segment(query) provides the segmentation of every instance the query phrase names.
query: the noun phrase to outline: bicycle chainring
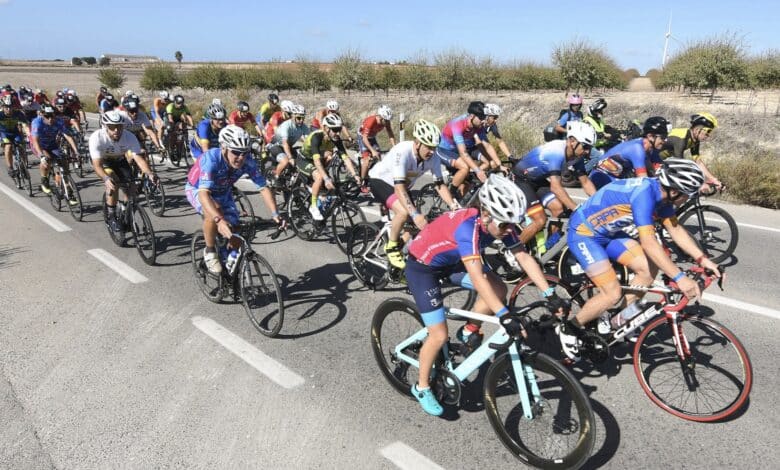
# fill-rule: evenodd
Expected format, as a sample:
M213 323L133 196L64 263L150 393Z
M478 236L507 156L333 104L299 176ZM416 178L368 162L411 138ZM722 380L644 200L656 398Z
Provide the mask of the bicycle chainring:
M586 358L594 364L599 364L605 362L609 357L609 345L603 337L592 331L586 331L580 339L582 344L581 349L582 356Z
M440 368L436 368L436 375L432 382L432 387L435 395L440 403L444 403L450 405L459 405L461 394L461 382L456 376L446 369Z

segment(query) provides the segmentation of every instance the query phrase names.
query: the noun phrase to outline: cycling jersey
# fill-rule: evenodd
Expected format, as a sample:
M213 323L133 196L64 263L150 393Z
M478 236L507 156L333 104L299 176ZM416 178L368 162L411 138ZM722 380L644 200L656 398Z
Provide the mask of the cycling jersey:
M91 160L103 160L109 162L129 158L132 153L139 154L141 150L138 140L130 131L124 129L117 142L110 138L107 129L103 128L92 133L89 140L89 149Z
M449 121L442 130L440 143L438 148L446 151L457 152L457 145L461 144L466 146L467 151L476 145L474 138L475 135L483 129L480 127L471 127L469 114L464 114Z
M554 140L534 148L519 161L513 168L513 173L519 177L527 180L536 185L545 185L546 181L549 176L560 176L566 167L567 161L565 156L567 140ZM576 176L586 174L584 159L580 158L567 163L572 166Z
M137 113L135 119L132 119L130 115L125 111L121 111L120 114L123 118L125 122L124 125L125 125L124 129L133 133L142 132L144 128L148 128L151 127L151 123L148 117L145 112L139 111Z
M284 118L284 113L281 111L277 111L272 115L270 119L267 123L265 127L265 133L264 135L266 143L270 143L273 140L276 128L284 122L290 118Z
M75 113L69 108L65 107L62 112L55 110L55 118L63 120L67 124L65 125L70 125L70 120L78 120Z
M151 113L152 119L156 119L158 118L162 119L165 117L167 104L166 100L159 98L154 98Z
M250 112L245 113L244 117L240 117L240 113L238 110L234 110L229 116L228 121L230 123L238 126L244 129L248 132L252 130L254 126L255 119L254 115Z
M341 140L333 141L329 139L324 139L324 130L318 130L311 133L304 139L304 143L301 152L302 156L307 160L315 160L321 157L324 153L336 150L345 158L347 157L347 152Z
M607 143L603 136L605 132L606 125L604 119L600 119L590 115L584 117L583 121L590 125L596 132L597 136L597 140L593 147L600 149L606 145Z
M565 128L568 121L579 121L583 120L583 115L581 111L574 111L569 109L561 110L561 113L557 122L561 126Z
M372 115L364 119L359 129L359 135L364 135L370 138L376 136L381 130L387 129L388 133L392 133L392 129L390 121L384 119L381 125L378 121L379 115Z
M260 189L266 186L266 180L258 169L256 161L251 157L246 158L242 167L236 170L231 168L223 156L221 148L211 148L195 161L187 176L186 189L193 190L206 189L210 191L212 196L217 197L231 194L232 187L240 177L246 174Z
M33 100L40 105L42 105L46 103L49 103L49 99L48 96L44 93L37 93L39 94L34 94L33 99Z
M47 124L41 115L33 120L31 127L31 136L37 139L40 149L50 151L58 149L57 138L58 135L67 131L63 121L55 118L51 119L51 124Z
M266 125L270 120L276 112L281 112L281 107L277 104L273 104L267 101L261 107L259 111L257 116L256 121L262 127Z
M496 139L502 139L496 122L494 124L488 127L484 127L477 133L482 141L488 141L488 134L492 134Z
M589 177L598 189L615 180L635 177L643 177L653 173L661 161L657 151L652 148L649 156L643 145L642 137L624 142L609 150L599 159Z
M0 111L0 137L5 138L18 138L21 134L20 129L20 125L27 123L27 118L23 112L16 110L12 110L7 114L4 112Z
M321 129L321 124L320 119L316 116L325 116L329 114L335 114L341 116L339 112L330 110L326 108L323 108L316 113L312 121L311 127L315 129Z
M386 155L375 165L369 170L369 177L373 179L379 179L391 186L398 184L406 184L407 188L411 188L418 177L427 171L432 173L437 181L441 181L443 177L441 171L441 162L438 156L434 154L427 160L419 160L415 154L414 149L414 141L404 141L392 147Z
M303 137L309 134L312 130L305 123L297 124L293 118L285 121L277 127L271 144L280 145L285 141L291 146Z
M208 142L209 149L219 147L219 134L222 129L214 130L210 119L204 119L198 123L197 127L196 136L191 140L190 145L193 157L197 159L203 152L203 140Z
M177 108L174 103L169 103L166 108L166 114L171 116L174 122L180 122L182 115L191 115L190 111L186 105L180 106L182 107Z
M115 99L110 101L106 99L103 99L100 104L100 111L103 113L114 109L118 107L118 103Z
M663 147L660 153L660 158L665 159L671 157L680 158L684 158L684 154L686 150L690 150L691 158L695 161L700 160L700 142L693 140L690 128L676 128L671 130Z

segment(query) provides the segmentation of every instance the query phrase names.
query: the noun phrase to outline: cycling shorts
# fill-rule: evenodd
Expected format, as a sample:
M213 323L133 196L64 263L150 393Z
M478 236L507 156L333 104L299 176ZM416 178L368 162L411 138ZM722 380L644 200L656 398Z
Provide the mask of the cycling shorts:
M223 218L229 222L234 227L238 226L239 218L239 213L232 195L232 191L227 191L225 194L217 196L213 194L211 196L217 205L217 206L221 208ZM203 209L198 197L199 189L193 187L188 184L185 189L185 193L188 201L198 214L203 215Z
M12 141L15 143L20 144L23 142L22 135L18 134L4 134L2 137L2 143L3 145L7 145L12 143Z
M384 205L387 209L391 209L392 206L398 199L394 188L382 179L374 178L370 178L369 185L374 199L380 204Z
M360 154L361 153L362 157L367 158L371 156L371 150L365 146L362 135L359 135L357 140ZM380 147L375 137L368 137L368 140L372 148L378 152L380 151Z
M459 158L459 154L457 149L453 150L447 150L437 147L435 151L443 165L447 168L452 169L455 161Z
M474 286L462 263L448 268L433 268L419 262L410 255L406 263L405 273L408 286L426 327L442 323L446 318L441 291L441 280L446 280L451 283L474 291ZM489 271L489 267L485 264L483 268L485 273Z
M116 174L120 182L128 184L132 182L134 173L133 169L127 159L123 158L117 158L119 159L106 160L102 160L102 165L106 174Z
M578 234L574 229L567 232L567 241L569 248L581 266L596 286L601 287L616 279L616 274L608 260L613 260L627 266L633 259L645 255L640 245L624 232L619 232L610 237L606 237L598 235L590 236ZM573 218L570 226L574 226L579 222ZM594 267L597 263L601 265ZM600 262L607 261L607 263Z

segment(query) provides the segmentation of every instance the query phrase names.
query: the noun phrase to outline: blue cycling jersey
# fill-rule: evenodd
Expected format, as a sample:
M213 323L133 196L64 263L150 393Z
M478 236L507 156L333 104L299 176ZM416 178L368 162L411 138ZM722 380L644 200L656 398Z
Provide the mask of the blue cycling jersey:
M56 139L59 133L66 133L66 126L62 120L55 118L52 119L51 124L46 124L43 117L39 116L32 121L31 128L31 135L37 139L39 145L42 150L56 150L58 147Z
M222 154L221 149L217 147L204 152L200 158L196 160L188 175L186 189L208 189L215 198L231 193L231 189L238 179L245 174L260 188L266 187L266 180L258 169L256 161L251 156L247 157L241 169L231 169Z
M190 145L196 159L203 153L200 141L205 139L208 140L210 149L219 147L219 131L215 131L211 125L211 121L208 119L204 119L198 123L196 134L191 141Z
M518 162L513 169L513 172L520 177L539 184L550 176L560 176L566 167L567 162L565 154L567 142L566 140L554 140L539 146L535 147ZM581 174L585 174L585 164L583 158L579 158L568 163L569 166L573 167L576 173Z
M644 176L648 175L648 165L660 164L661 160L658 151L654 149L648 154L645 150L643 144L643 138L639 138L623 142L609 150L601 157L596 165L595 170L601 171L609 174L617 178L629 178L635 176Z

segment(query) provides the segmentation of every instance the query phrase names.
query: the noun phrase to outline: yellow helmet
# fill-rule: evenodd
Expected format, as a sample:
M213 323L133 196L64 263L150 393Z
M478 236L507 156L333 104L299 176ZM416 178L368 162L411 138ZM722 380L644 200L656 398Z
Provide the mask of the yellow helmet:
M691 116L691 127L700 125L706 128L714 129L718 126L718 122L716 118L710 113L702 112L703 113L698 113Z

